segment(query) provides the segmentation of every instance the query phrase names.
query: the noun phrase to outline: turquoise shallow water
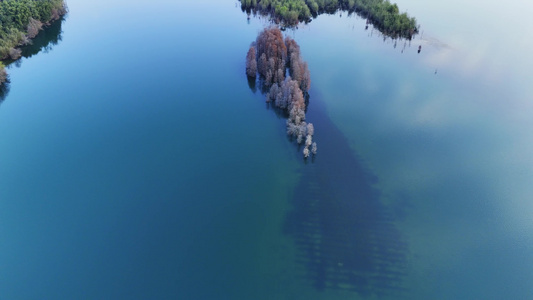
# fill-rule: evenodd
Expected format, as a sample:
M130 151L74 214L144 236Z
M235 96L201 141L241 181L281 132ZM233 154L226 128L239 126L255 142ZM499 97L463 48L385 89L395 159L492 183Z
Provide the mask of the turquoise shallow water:
M254 17L248 22L235 1L158 1L147 8L143 1L70 1L70 13L61 26L61 38L53 46L10 67L10 89L0 107L0 299L169 299L443 299L528 298L531 294L531 173L531 88L525 75L532 60L526 56L529 32L518 29L498 37L464 30L468 20L461 15L451 15L455 24L438 18L446 7L405 0L398 5L419 19L424 33L410 45L383 39L375 32L364 30L364 21L344 15L322 16L295 31L285 31L296 39L310 68L312 83L308 119L315 124L319 155L305 164L296 145L286 138L283 119L266 106L262 95L249 90L244 72L244 58L250 43L268 22ZM497 13L498 5L487 5L486 17ZM53 41L59 32L54 26L46 33ZM500 44L517 44L509 50Z

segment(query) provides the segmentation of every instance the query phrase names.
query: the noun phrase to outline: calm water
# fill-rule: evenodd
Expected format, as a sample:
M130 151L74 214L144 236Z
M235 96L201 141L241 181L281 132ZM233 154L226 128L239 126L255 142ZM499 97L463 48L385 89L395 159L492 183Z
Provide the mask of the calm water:
M533 118L531 75L533 30L526 3L499 4L478 1L430 3L413 0L398 1L400 8L417 17L423 33L409 44L384 39L371 29L364 31L364 20L345 15L321 16L308 25L285 32L296 39L311 70L312 85L308 119L315 124L319 153L314 161L303 162L300 149L285 136L284 121L266 106L262 94L250 92L244 72L244 58L250 43L268 22L254 17L248 22L235 1L157 1L146 8L146 1L69 1L68 19L45 32L23 60L10 66L11 83L0 108L0 299L492 299L525 299L533 297L533 201Z

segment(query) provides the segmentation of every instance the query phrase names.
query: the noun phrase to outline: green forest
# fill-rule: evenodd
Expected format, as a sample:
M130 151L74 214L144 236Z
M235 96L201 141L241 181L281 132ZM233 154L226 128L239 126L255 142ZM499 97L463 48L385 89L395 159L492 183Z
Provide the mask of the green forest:
M356 13L365 18L384 34L394 38L410 38L418 32L417 22L415 18L411 18L405 13L400 13L398 6L389 2L388 0L240 0L243 11L258 13L272 16L275 22L281 23L286 26L294 26L301 22L309 22L311 18L323 13L334 13L338 10L342 10L351 13Z
M58 19L68 11L64 0L5 0L0 2L0 60L14 60L20 57L21 51L18 47L30 43L32 38L34 38L43 27L53 21ZM0 82L5 81L7 76L2 64L0 67Z

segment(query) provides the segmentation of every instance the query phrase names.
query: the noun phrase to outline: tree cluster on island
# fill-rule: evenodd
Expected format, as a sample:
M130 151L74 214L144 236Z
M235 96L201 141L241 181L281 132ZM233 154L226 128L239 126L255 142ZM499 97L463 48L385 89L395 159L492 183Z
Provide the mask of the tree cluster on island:
M252 43L246 57L246 73L248 77L255 78L258 74L262 89L266 94L266 101L288 114L287 125L287 135L295 137L298 144L304 143L303 153L306 158L311 154L317 154L317 144L313 142L314 128L313 124L305 122L306 101L305 97L310 87L310 75L307 63L301 58L300 48L296 42L288 36L284 39L280 30L275 27L269 27L260 32L255 42ZM290 76L285 76L287 68Z
M339 10L347 11L349 13L356 13L365 18L384 34L394 38L404 38L411 39L418 31L418 26L415 18L411 18L405 13L400 13L398 6L386 0L240 0L242 11L258 13L265 15L270 15L276 23L281 23L286 26L294 26L301 22L309 22L311 17L315 17L322 13L334 13Z
M21 55L21 51L18 47L25 45L30 44L32 39L36 36L43 27L60 18L67 13L67 6L63 0L4 0L0 2L0 60L17 60ZM0 62L0 83L7 81L7 74L5 70L4 65Z

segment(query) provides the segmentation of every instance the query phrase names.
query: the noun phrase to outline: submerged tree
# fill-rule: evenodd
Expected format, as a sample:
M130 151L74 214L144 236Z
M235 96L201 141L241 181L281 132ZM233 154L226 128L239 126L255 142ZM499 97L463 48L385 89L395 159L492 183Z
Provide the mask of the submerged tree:
M289 61L289 68L291 77L299 83L300 87L303 91L308 91L310 87L311 82L310 77L310 73L308 67L307 62L303 61L300 55L300 48L298 44L291 38L287 36L285 39L285 44L287 45Z
M246 59L246 72L247 76L252 77L256 77L257 71L257 70L256 50L254 45L252 45L249 50Z
M301 58L299 45L290 36L283 39L283 35L278 28L270 27L260 32L255 42L251 45L246 58L246 72L249 78L259 74L259 80L262 86L261 90L266 93L266 102L271 103L276 107L287 114L287 134L295 138L299 145L305 140L304 157L308 157L310 153L316 154L316 146L314 151L309 151L309 147L313 144L312 139L314 128L312 124L305 122L306 100L306 94L310 87L310 75L307 63ZM288 69L290 76L284 77Z
M267 88L276 83L280 84L284 80L285 74L287 54L287 49L283 40L283 36L280 30L276 28L265 28L258 36L256 40L257 54L258 59L257 64L257 69Z

